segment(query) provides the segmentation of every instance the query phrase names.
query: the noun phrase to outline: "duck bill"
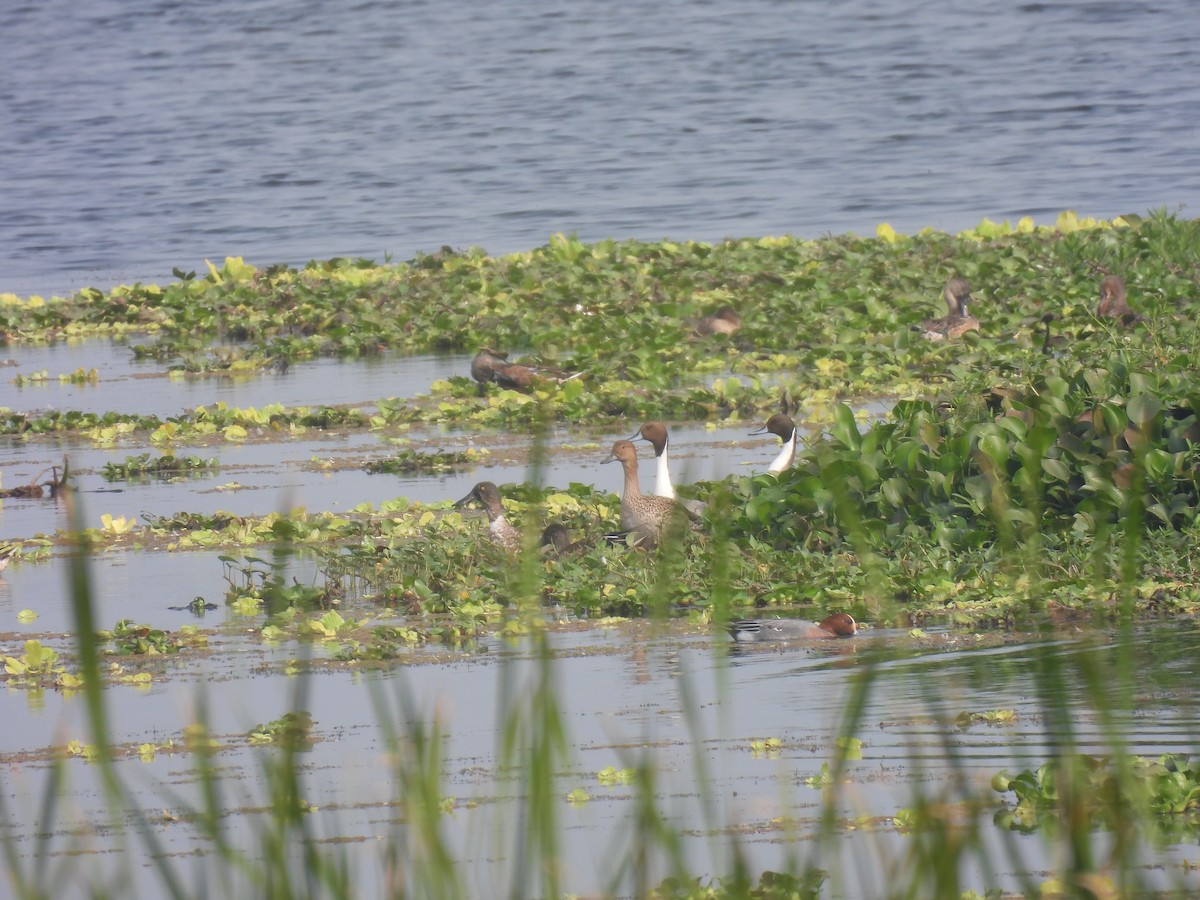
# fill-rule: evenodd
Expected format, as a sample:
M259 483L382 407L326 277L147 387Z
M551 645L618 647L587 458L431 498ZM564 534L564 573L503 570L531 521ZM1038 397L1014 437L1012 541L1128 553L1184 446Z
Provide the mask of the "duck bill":
M642 439L644 439L640 426L639 429L631 436L626 440L632 441Z
M466 506L476 499L476 493L473 491L463 498L457 501L453 504L453 508L461 508Z
M757 430L747 433L751 436L762 435L768 433L767 425L764 425Z
M603 460L602 460L601 464L609 463L618 460L614 453L610 452L610 454Z

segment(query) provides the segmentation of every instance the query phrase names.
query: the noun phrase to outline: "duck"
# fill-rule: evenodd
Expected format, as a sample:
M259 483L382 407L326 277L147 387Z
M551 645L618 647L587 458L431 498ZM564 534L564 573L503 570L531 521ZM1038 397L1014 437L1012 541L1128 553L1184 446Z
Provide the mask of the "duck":
M922 334L928 339L938 341L959 337L969 331L980 331L980 324L978 319L968 313L968 304L972 299L969 284L962 277L954 276L948 280L943 290L943 296L948 308L948 315L942 318L925 320L921 326Z
M521 534L506 518L498 489L494 483L485 481L475 485L470 493L454 504L454 508L463 508L475 502L480 503L487 512L489 520L489 533L492 541L509 553L519 552L521 545Z
M644 439L654 447L656 460L656 480L654 492L655 496L676 499L692 513L696 515L702 515L707 505L699 500L677 498L670 474L667 448L669 439L667 428L662 422L654 420L644 423L640 428L629 440Z
M794 460L797 446L798 433L794 421L787 414L779 413L771 416L761 428L749 434L758 435L769 433L776 435L781 438L783 445L782 449L767 469L767 473L778 474L790 468Z
M1146 320L1145 316L1132 310L1128 304L1126 288L1120 276L1110 274L1101 280L1099 290L1100 296L1096 311L1097 317L1119 319L1126 328Z
M473 379L481 385L495 381L496 372L505 368L509 365L507 352L498 351L485 347L480 349L472 360L470 371Z
M540 548L543 555L560 558L582 553L594 546L592 541L585 538L572 542L568 530L560 523L555 522L547 526L542 533L540 544Z
M677 497L673 486L669 470L668 451L668 432L666 427L661 421L653 420L642 424L638 431L627 440L632 441L639 439L646 440L654 447L656 461L656 479L654 492L655 496L673 499Z
M723 334L727 335L732 334L741 328L743 322L740 315L732 306L724 305L717 309L714 313L701 318L694 329L697 335Z
M621 527L632 534L636 545L650 549L657 547L661 541L664 530L674 521L683 521L683 517L694 518L693 514L685 507L672 498L642 494L639 488L637 450L630 440L619 440L614 443L610 454L603 462L619 461L624 471L624 485L621 503Z
M13 544L4 547L0 547L0 572L3 572L9 564L10 560L14 557L18 549L18 544Z
M840 612L829 615L819 623L795 619L748 619L729 622L728 627L737 643L765 642L779 642L853 637L857 632L857 622L847 613Z

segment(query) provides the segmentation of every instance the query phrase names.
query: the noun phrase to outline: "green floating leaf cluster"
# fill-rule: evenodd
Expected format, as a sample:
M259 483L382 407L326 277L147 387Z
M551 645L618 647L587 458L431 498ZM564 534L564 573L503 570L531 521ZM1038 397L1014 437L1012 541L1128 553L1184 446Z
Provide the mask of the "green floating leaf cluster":
M1200 764L1186 756L1168 753L1153 760L1135 756L1122 765L1112 759L1080 755L1048 762L1034 770L1024 770L1014 777L1002 772L993 777L992 786L999 793L1014 793L1016 806L1003 808L996 815L996 823L1008 829L1027 832L1054 825L1073 808L1083 807L1083 813L1095 828L1124 828L1133 815L1154 821L1169 840L1193 839L1200 828Z

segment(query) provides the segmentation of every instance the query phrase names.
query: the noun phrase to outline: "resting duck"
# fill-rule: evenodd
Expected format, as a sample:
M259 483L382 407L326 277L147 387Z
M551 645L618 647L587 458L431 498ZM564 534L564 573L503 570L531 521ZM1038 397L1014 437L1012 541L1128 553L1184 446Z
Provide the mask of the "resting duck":
M781 413L771 416L761 428L749 434L758 435L769 433L776 435L783 441L783 448L767 469L767 473L778 474L791 467L794 460L797 446L797 430L794 422L789 415Z
M972 299L969 285L963 278L955 276L948 280L942 293L948 308L948 315L942 318L925 320L921 327L924 336L928 339L937 341L959 337L969 331L979 331L980 325L978 319L968 313L968 304Z
M661 541L664 530L674 522L683 522L685 517L694 517L683 505L672 498L642 494L639 488L637 454L635 446L629 440L620 440L614 443L611 453L603 462L619 461L624 471L624 485L621 504L621 524L623 529L635 534L635 544L651 549L657 546Z
M1146 320L1145 316L1132 310L1128 304L1126 289L1122 279L1116 275L1109 275L1100 280L1100 297L1096 312L1097 317L1118 318L1127 327Z
M544 529L540 542L542 555L560 558L585 552L593 546L593 541L586 539L582 539L572 542L565 526L557 522L549 525Z
M741 328L742 322L740 314L730 306L726 305L716 310L716 312L700 319L695 328L696 335L725 334L732 334Z
M454 504L454 508L461 508L476 502L480 503L486 511L489 519L489 533L493 541L509 553L517 553L521 546L521 536L519 531L506 519L499 492L495 484L490 482L477 483L469 494Z
M728 624L734 638L738 643L760 642L778 642L853 637L857 632L857 623L848 613L834 613L818 623L794 619L758 619L738 620Z

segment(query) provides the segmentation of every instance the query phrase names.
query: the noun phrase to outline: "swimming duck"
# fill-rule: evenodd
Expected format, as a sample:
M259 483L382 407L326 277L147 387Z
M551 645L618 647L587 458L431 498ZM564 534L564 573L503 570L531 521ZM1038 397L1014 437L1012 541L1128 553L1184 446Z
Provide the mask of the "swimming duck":
M1096 312L1097 317L1103 317L1120 319L1126 327L1146 320L1145 316L1132 310L1128 304L1126 289L1122 279L1116 275L1109 275L1100 280L1100 297Z
M737 620L728 625L735 640L740 643L757 642L777 642L851 637L857 633L857 623L848 613L834 613L818 623L794 619L759 619Z
M540 544L542 554L560 558L585 552L593 546L593 542L585 538L572 542L568 530L560 523L555 522L547 526L542 533Z
M454 504L454 508L462 508L474 502L480 503L487 512L489 520L489 533L493 541L509 553L517 553L521 545L521 533L506 519L498 489L494 483L485 481L475 485L469 494Z
M948 308L948 315L942 318L925 320L920 328L927 339L938 341L958 337L969 331L978 331L980 327L978 319L968 313L968 304L972 299L969 285L963 278L955 276L949 279L942 292Z
M742 320L740 314L730 306L725 305L716 310L716 312L700 319L695 328L696 335L723 334L732 334L742 327Z
M603 462L619 461L624 471L624 485L621 504L621 524L623 529L635 533L637 545L652 549L660 543L664 528L675 522L683 521L683 517L692 515L686 508L671 498L641 494L638 482L637 450L629 440L620 440L614 443L611 453Z
M749 434L758 435L769 433L776 435L783 441L783 448L767 469L767 473L778 474L791 467L795 457L797 442L797 430L793 420L786 414L781 413L771 416L761 428Z

